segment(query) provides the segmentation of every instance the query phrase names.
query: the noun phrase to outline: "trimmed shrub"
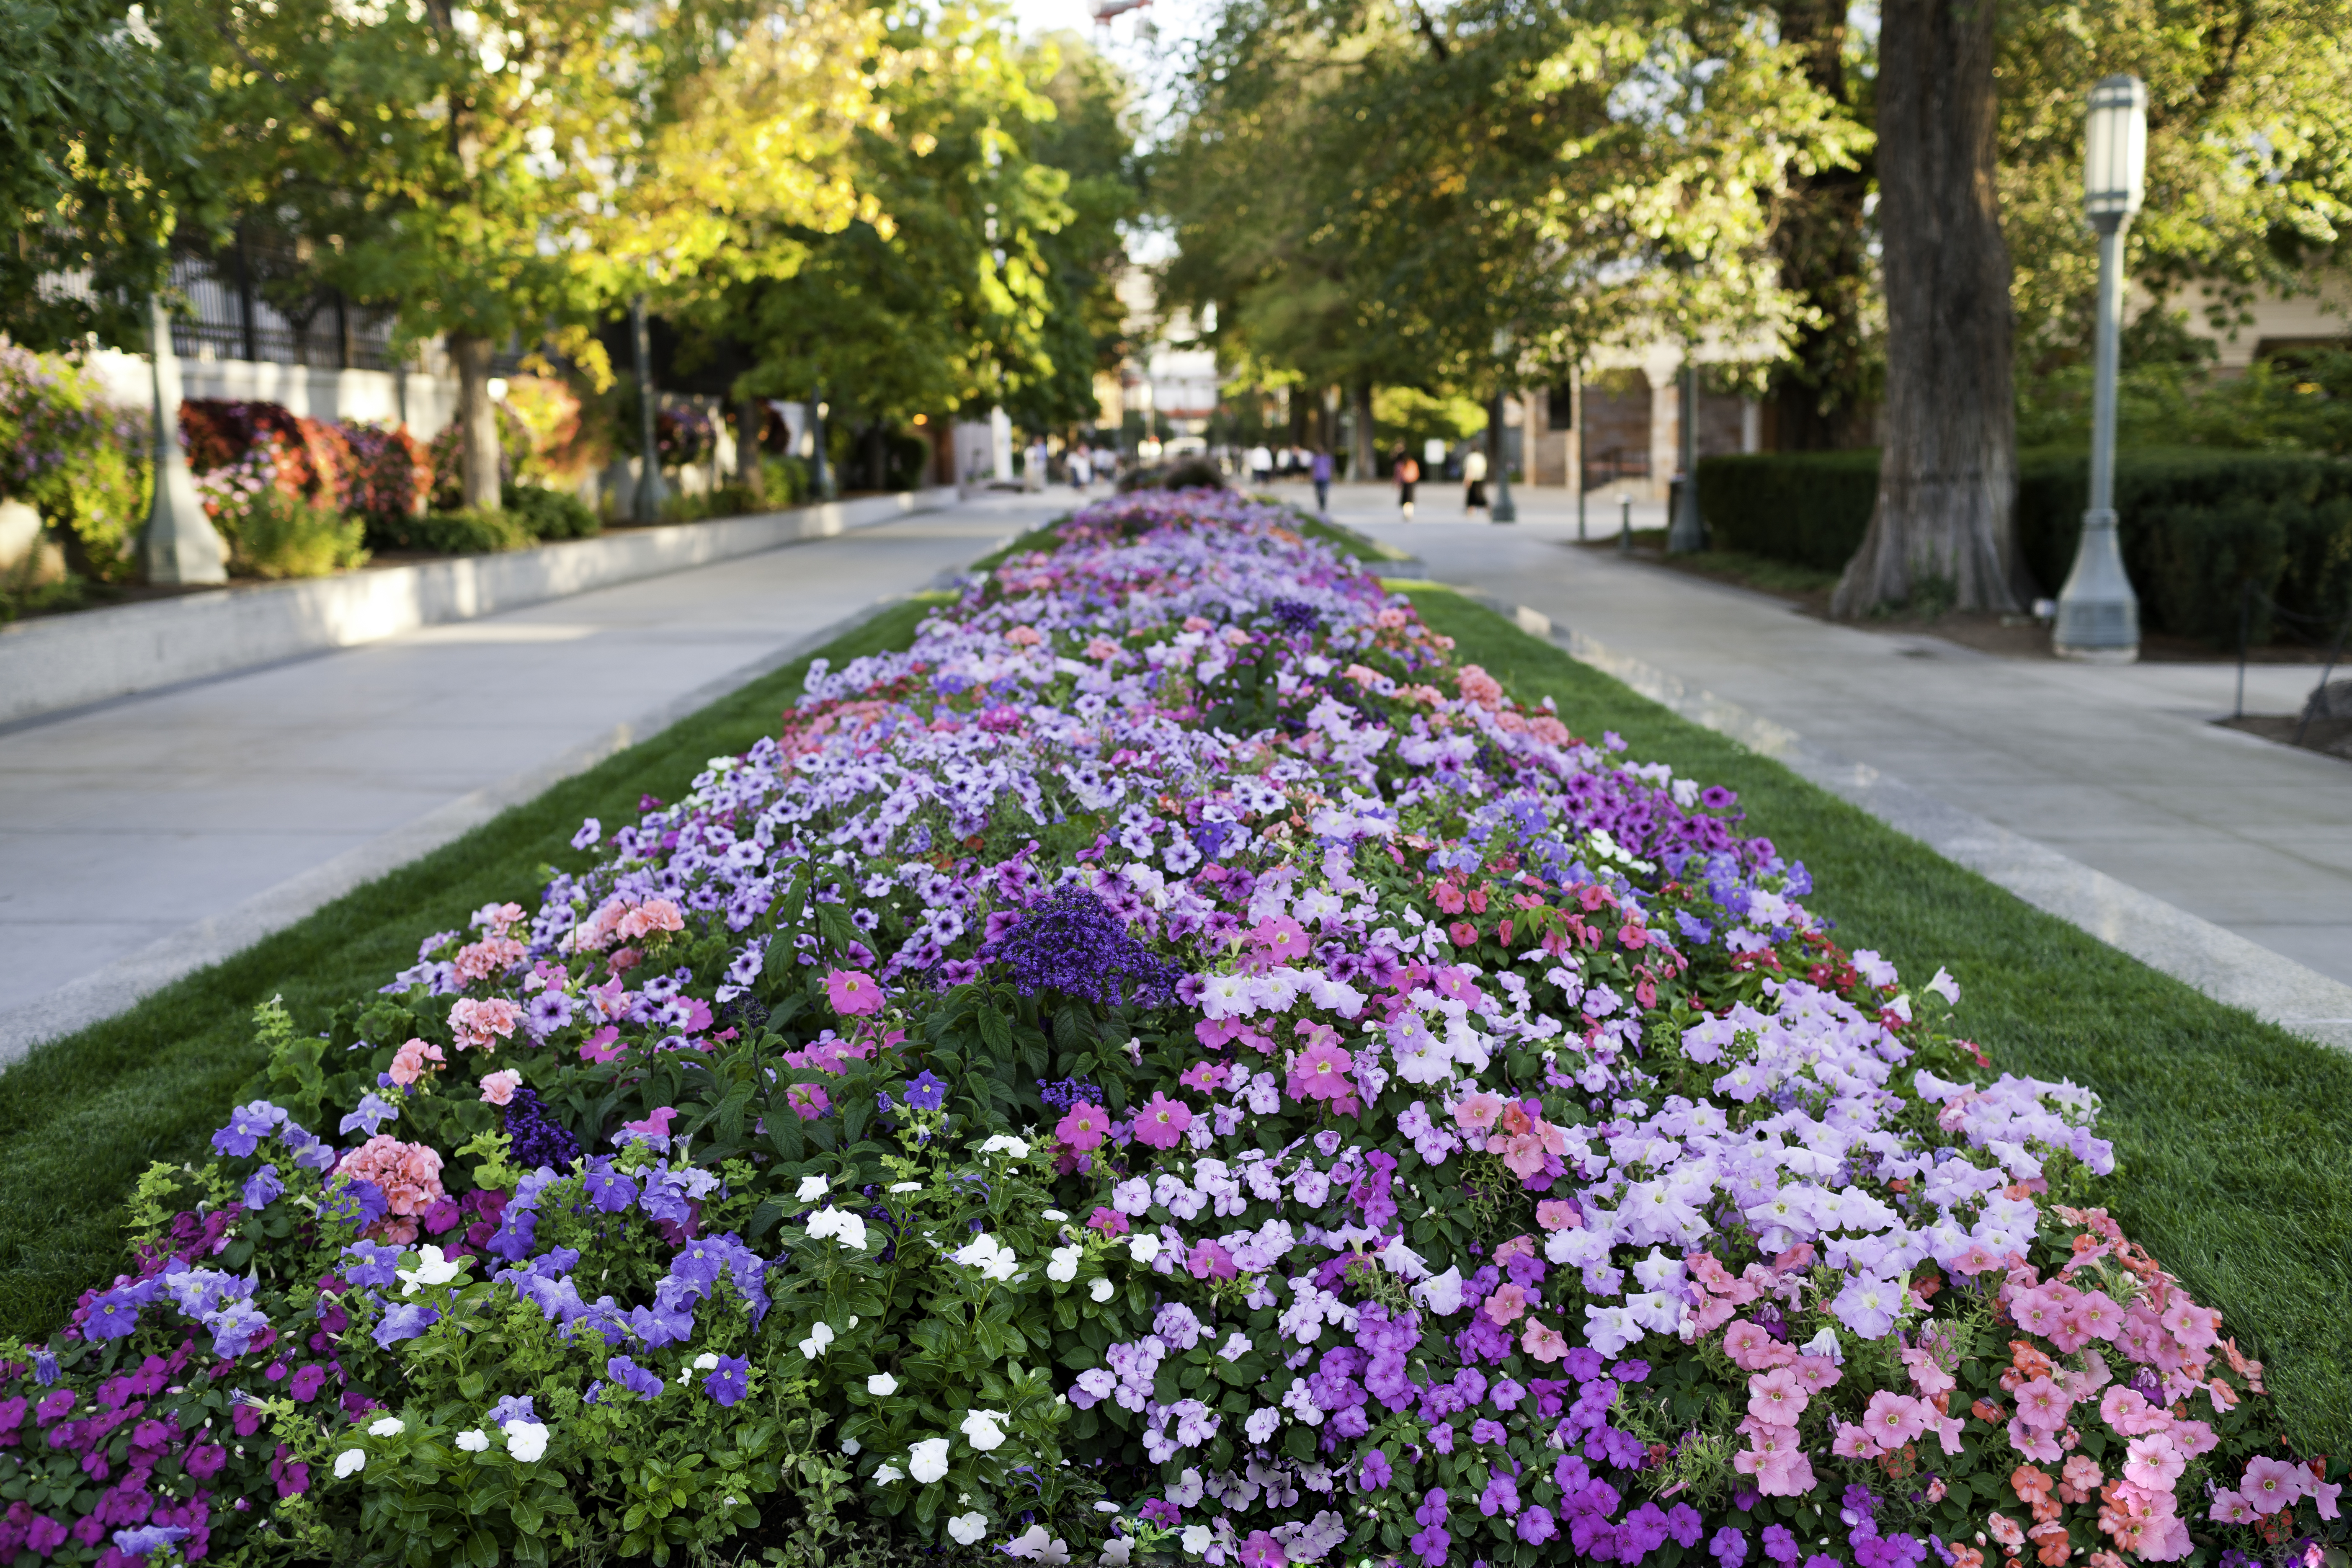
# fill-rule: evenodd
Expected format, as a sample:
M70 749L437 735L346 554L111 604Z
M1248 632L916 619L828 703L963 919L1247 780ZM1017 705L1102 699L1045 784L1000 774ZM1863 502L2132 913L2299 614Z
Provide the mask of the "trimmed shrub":
M382 541L380 547L408 549L445 554L488 553L527 548L536 542L522 516L513 510L486 511L469 509L432 512L371 531L371 542Z
M2192 447L2128 449L2118 455L2116 487L2126 563L2141 600L2142 625L2151 630L2229 643L2237 637L2241 583L2251 581L2289 612L2318 617L2342 614L2352 598L2352 464L2315 454ZM1828 570L1839 570L1861 542L1875 497L1878 453L1864 452L1761 454L1703 458L1698 467L1701 509L1715 545ZM2071 566L2087 500L2087 458L2081 452L2047 448L2020 453L2017 514L2020 548L2028 571L2045 592L2055 594ZM2266 615L2251 627L2255 640L2267 640L2273 628Z
M1876 449L1815 453L1773 453L1704 458L1697 465L1700 509L1712 545L1828 571L1841 570L1861 544L1874 503L1879 460Z
M510 483L502 488L503 508L520 521L533 538L542 541L582 539L595 536L601 530L601 521L577 496L538 485Z

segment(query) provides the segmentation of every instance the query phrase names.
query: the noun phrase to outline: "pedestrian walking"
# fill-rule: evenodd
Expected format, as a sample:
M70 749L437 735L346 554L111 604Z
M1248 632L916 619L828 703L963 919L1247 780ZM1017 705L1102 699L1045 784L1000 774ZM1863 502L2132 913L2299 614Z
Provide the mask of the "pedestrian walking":
M1409 522L1413 520L1415 506L1415 488L1421 477L1421 466L1401 445L1397 450L1393 470L1398 488L1401 510L1403 520Z
M1487 473L1487 460L1483 450L1474 447L1464 460L1465 492L1464 513L1466 520L1474 511L1485 510L1488 504L1486 490L1486 480Z
M1249 450L1247 460L1254 481L1260 486L1269 486L1273 480L1274 459L1271 449L1261 442Z
M1084 446L1076 446L1069 451L1066 463L1069 479L1074 489L1083 494L1089 489L1093 479L1092 449Z
M1334 473L1333 459L1328 449L1318 448L1315 452L1310 463L1308 471L1315 489L1318 515L1328 516L1328 491Z

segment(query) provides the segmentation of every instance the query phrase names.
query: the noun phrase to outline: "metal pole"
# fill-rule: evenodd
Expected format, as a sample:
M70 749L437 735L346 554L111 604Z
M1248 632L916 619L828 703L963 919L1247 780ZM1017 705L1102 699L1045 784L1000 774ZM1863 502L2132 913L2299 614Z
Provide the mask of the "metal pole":
M1497 394L1495 416L1496 490L1490 511L1490 521L1496 524L1514 524L1517 521L1516 508L1509 488L1510 461L1507 415L1510 393L1505 391Z
M662 479L656 433L656 389L653 381L649 328L642 293L632 300L631 314L635 370L639 390L641 459L635 507L635 521L648 524L659 521L667 489Z
M2244 715L2243 694L2250 631L2250 619L2252 583L2251 578L2242 579L2235 710L2233 717L2242 719Z
M1696 490L1696 432L1698 415L1698 384L1696 364L1686 356L1681 381L1679 403L1678 461L1680 482L1675 493L1675 505L1666 542L1667 553L1688 553L1704 550L1705 537Z
M1630 555L1632 552L1631 496L1621 497L1621 531L1617 552L1622 555Z
M2116 393L2123 289L2122 242L2127 219L2120 216L2095 216L2100 233L2100 266L2095 342L2095 397L2088 503L2074 562L2059 596L2053 649L2061 656L2095 663L2128 663L2137 660L2139 645L2137 601L2121 558L2114 499Z
M142 559L150 584L180 585L226 583L226 550L197 496L180 437L181 375L172 338L169 311L160 289L150 295L151 370L153 394L152 499L142 542Z
M821 382L814 386L806 405L812 441L811 491L817 500L832 500L833 481L827 467L823 391Z

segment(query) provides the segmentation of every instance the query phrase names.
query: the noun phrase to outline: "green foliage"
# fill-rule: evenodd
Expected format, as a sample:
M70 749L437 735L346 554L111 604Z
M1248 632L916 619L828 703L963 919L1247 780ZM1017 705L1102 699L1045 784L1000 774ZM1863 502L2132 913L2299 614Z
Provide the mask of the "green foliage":
M368 542L376 549L407 549L442 554L467 554L498 552L526 548L537 542L525 517L519 511L468 510L430 512L423 516L376 520L368 530Z
M37 353L0 341L0 496L26 502L39 511L48 530L67 542L76 569L100 580L121 578L131 570L131 552L149 503L148 420L141 412L110 405L96 378L79 361L63 355Z
M576 495L532 484L509 483L502 487L502 510L513 515L536 541L552 541L590 538L601 531L601 520Z
M2150 629L2231 644L2238 635L2241 583L2250 581L2290 612L2323 619L2352 608L2352 471L2337 461L2306 453L2181 447L2127 449L2118 453L2116 487L2126 565L2141 600L2142 625ZM1875 500L1877 453L1785 453L1706 458L1699 463L1700 505L1715 540L1727 548L1827 571L1837 570L1859 545ZM2020 454L2016 519L2020 550L2031 574L2053 594L2071 566L2087 500L2087 460L2080 452L2043 448ZM2251 626L2254 641L2268 641L2274 628L2266 612Z
M268 485L254 494L245 507L234 515L225 512L215 521L231 546L231 566L237 574L270 579L316 577L363 564L369 556L362 542L370 527L364 519L346 517L331 506L319 505Z
M2184 446L2326 452L2339 457L2352 455L2352 353L2321 350L2298 364L2258 361L2239 377L2207 378L2197 362L2174 357L2126 364L2118 375L2116 426L2119 444L2125 447ZM2088 364L2069 364L2020 385L2019 437L2021 447L2048 445L2088 447L2094 380Z

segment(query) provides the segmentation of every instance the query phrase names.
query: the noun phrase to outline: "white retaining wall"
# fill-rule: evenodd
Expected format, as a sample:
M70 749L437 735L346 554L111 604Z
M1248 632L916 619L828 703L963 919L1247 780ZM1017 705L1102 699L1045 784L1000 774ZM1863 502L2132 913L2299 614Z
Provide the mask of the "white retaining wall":
M184 398L272 402L298 415L322 419L398 420L404 415L412 432L426 441L456 419L459 387L454 374L315 367L181 354L178 359ZM152 370L147 356L104 349L90 355L89 364L116 403L132 407L152 408Z
M0 724L299 656L372 641L436 623L467 619L871 525L954 503L959 490L948 487L741 517L623 532L505 553L362 570L327 579L229 587L160 601L64 615L0 626Z

